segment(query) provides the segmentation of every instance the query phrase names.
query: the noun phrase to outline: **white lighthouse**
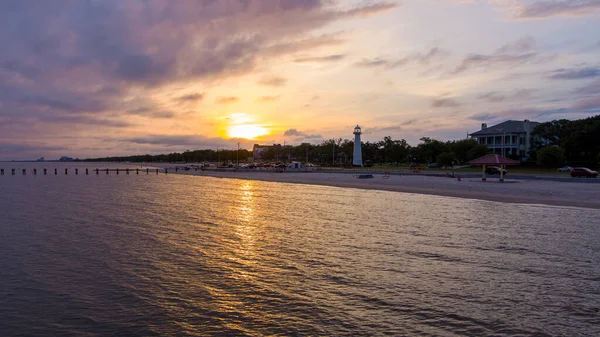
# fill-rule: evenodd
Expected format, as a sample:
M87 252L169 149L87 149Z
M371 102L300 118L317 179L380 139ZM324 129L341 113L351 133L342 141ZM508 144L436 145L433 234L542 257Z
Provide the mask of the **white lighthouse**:
M363 166L362 161L361 137L361 128L357 125L354 129L355 140L354 141L353 165L356 166Z

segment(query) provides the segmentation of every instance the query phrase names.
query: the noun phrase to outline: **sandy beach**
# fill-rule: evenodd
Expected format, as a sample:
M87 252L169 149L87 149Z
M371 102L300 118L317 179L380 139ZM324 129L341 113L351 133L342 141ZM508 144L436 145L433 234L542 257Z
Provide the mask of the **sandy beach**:
M567 206L600 209L600 184L580 182L558 182L539 180L507 180L503 183L499 183L497 178L489 178L486 183L476 178L464 178L459 181L454 178L425 176L408 174L404 175L393 175L375 174L373 179L358 179L355 174L311 172L284 172L235 171L197 170L183 171L179 170L178 174L182 174L226 178L330 186L348 188L371 189L464 198L513 203L540 204L558 206ZM160 164L156 167L174 166Z

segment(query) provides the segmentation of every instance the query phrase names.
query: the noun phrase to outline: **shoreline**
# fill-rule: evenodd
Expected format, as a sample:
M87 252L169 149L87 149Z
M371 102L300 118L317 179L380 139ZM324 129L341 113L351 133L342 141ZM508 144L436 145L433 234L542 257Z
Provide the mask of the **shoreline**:
M500 184L495 177L486 182L473 178L466 178L459 181L454 178L414 175L395 175L375 174L373 179L357 179L356 174L315 172L271 172L198 170L200 171L189 171L169 172L175 174L221 178L312 185L375 190L419 194L434 195L466 199L472 199L506 203L529 204L600 209L600 185L596 184L543 181L537 180L508 180Z

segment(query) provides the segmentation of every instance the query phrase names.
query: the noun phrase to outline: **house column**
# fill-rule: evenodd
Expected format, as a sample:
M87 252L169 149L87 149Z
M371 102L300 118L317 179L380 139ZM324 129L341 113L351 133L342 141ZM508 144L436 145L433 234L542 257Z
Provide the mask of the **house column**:
M486 175L485 168L486 170L486 165L483 165L482 180L482 181L486 181Z

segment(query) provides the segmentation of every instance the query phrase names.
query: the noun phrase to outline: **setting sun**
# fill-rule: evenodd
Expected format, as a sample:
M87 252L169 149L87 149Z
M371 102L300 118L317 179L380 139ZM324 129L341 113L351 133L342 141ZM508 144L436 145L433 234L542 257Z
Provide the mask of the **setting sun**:
M237 138L254 139L261 136L268 135L270 131L265 126L255 123L256 121L254 118L244 113L235 113L228 118L229 122L226 128L226 133L229 138Z
M259 125L253 124L247 124L245 125L233 125L228 128L227 135L231 138L240 138L253 139L261 136L266 135L270 132L266 128Z

